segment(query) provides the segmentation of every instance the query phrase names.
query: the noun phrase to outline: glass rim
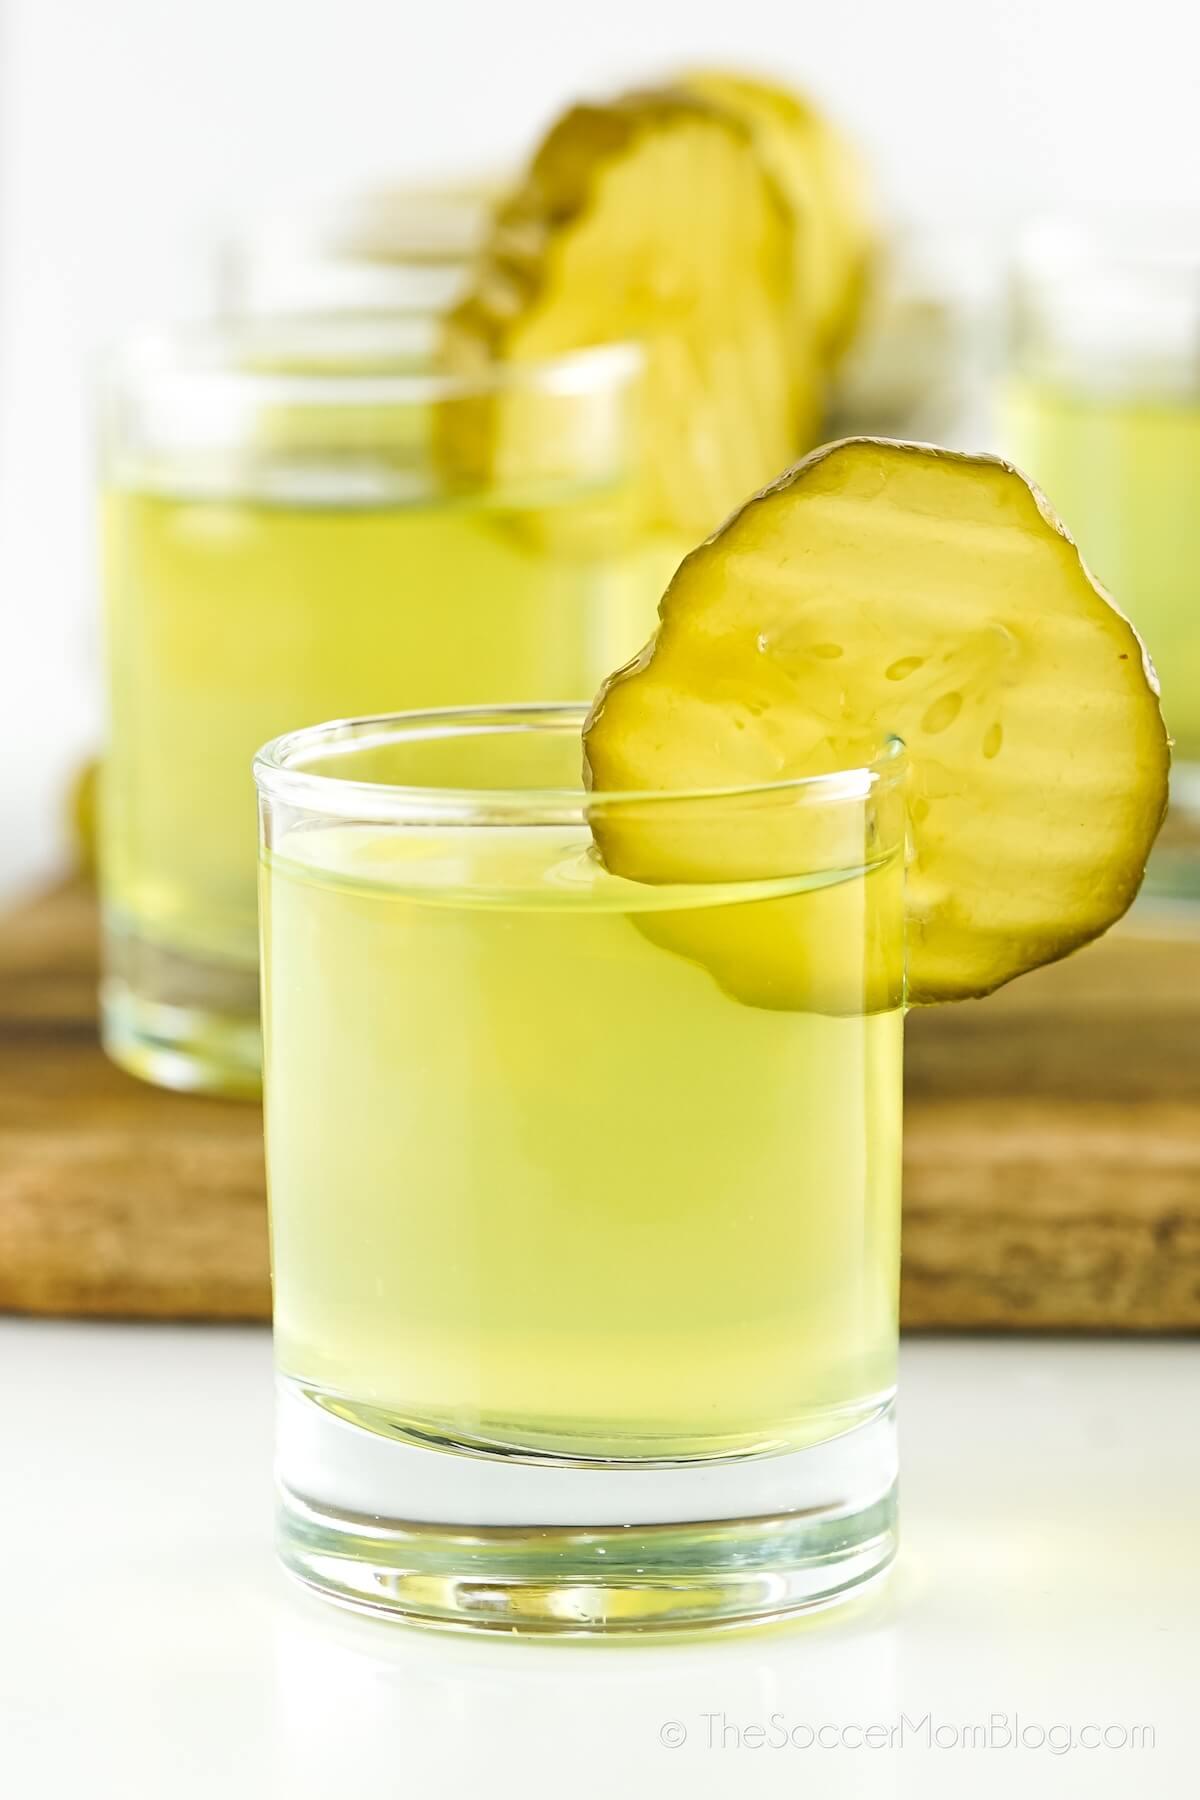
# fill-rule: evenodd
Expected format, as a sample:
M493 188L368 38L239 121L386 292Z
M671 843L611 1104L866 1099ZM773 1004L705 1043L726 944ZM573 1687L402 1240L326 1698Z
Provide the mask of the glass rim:
M98 361L103 384L112 391L144 391L194 384L258 406L423 406L486 394L533 389L547 394L569 396L617 390L643 371L643 348L633 340L591 345L527 360L492 359L467 372L440 368L431 360L429 339L441 315L434 309L376 314L277 311L240 318L143 327L111 346ZM323 354L329 358L327 365L297 371L247 359ZM335 354L361 357L367 366L339 366Z
M1017 233L1009 257L1010 268L1017 278L1034 284L1118 269L1133 276L1149 280L1194 275L1200 270L1200 209L1141 212L1049 213L1036 216Z
M1031 223L1018 238L1009 261L1005 307L1009 357L1014 369L1033 378L1096 393L1173 400L1194 395L1198 380L1196 350L1200 313L1200 213L1048 215Z
M340 262L407 270L469 263L478 253L494 211L507 192L503 178L462 170L427 179L374 182L327 192L305 207L236 215L226 220L218 241L219 252L253 269L276 260Z
M590 710L590 702L529 702L484 706L419 709L329 721L283 734L265 744L253 757L252 770L260 798L324 816L373 823L399 823L417 820L498 823L507 819L548 824L574 822L601 807L642 808L693 803L746 802L789 795L806 804L854 804L902 781L906 766L905 746L897 737L883 743L876 758L857 766L827 773L707 788L622 790L553 787L506 787L478 788L365 781L298 767L305 756L322 760L401 743L550 729L582 730Z

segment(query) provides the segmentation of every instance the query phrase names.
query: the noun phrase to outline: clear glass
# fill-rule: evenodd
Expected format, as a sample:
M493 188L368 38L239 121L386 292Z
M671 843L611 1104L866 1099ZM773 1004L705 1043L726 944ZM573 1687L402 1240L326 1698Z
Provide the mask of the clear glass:
M1165 717L1176 746L1170 815L1150 866L1146 895L1200 904L1200 217L1096 226L1044 224L1031 233L1014 264L1010 294L1009 361L1000 396L1000 447L1044 488L1076 538L1088 563L1133 620L1149 646L1160 676Z
M979 444L979 415L990 403L987 316L994 299L994 266L983 239L961 222L936 230L914 225L894 226L882 248L864 302L862 318L833 375L825 436L882 435L968 448Z
M621 346L587 351L535 366L483 368L469 380L438 371L439 319L421 315L384 321L300 320L186 334L140 345L120 360L107 385L103 519L110 682L110 735L103 777L100 862L106 948L101 1021L109 1054L137 1074L174 1087L254 1093L260 1081L252 754L269 736L328 717L389 708L590 696L603 676L641 645L680 547L644 535L637 521L636 351Z
M302 219L276 219L227 238L219 247L214 273L217 314L225 319L240 320L333 314L425 314L451 306L466 290L473 258L482 244L498 195L496 184L474 179L428 185L383 188L345 197Z
M762 1618L832 1601L885 1568L893 1553L903 970L903 808L900 758L814 780L704 795L585 794L579 780L582 708L543 706L404 715L297 732L259 754L267 1146L275 1303L281 1556L295 1574L339 1599L429 1622L549 1632L627 1631ZM706 878L655 885L610 874L595 845L638 832Z

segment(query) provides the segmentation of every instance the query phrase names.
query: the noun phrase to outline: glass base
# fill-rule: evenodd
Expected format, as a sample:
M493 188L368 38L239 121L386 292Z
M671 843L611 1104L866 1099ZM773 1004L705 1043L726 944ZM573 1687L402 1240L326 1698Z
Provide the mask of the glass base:
M330 1414L303 1386L282 1379L278 1399L279 1551L287 1570L328 1597L357 1608L437 1626L558 1635L626 1634L767 1622L844 1599L889 1566L896 1549L896 1455L893 1404L889 1401L861 1425L821 1443L781 1454L661 1463L588 1463L489 1455L385 1438Z
M130 1073L156 1085L180 1091L248 1098L261 1094L261 1041L257 968L187 956L148 941L129 928L106 917L104 931L104 974L100 988L100 1026L102 1046L113 1061Z

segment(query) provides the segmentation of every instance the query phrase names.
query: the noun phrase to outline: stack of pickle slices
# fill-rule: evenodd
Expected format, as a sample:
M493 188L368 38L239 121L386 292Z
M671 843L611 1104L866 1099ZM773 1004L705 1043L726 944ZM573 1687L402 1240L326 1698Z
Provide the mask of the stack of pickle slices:
M583 346L635 340L645 356L646 511L679 541L705 540L683 560L661 603L657 634L599 693L584 733L584 775L596 791L722 790L870 767L891 754L905 757L907 967L880 948L866 968L840 971L812 954L821 932L788 916L788 906L820 907L819 894L783 903L735 942L693 917L670 943L750 1004L842 1010L978 996L1097 937L1132 904L1165 809L1169 754L1153 667L1132 626L1094 581L1043 495L1003 461L881 439L855 438L816 449L830 373L854 334L873 253L872 216L857 158L842 136L805 100L765 81L702 72L663 88L569 109L549 131L513 192L498 206L472 288L448 321L444 348L453 367L542 359ZM773 877L821 846L774 829L749 840L701 805L690 830L594 815L597 851L614 872L648 882ZM499 401L457 447L518 470L539 424Z
M663 88L570 108L550 129L515 188L496 209L470 291L448 319L443 350L450 367L467 373L502 362L539 362L581 347L635 341L645 357L642 414L648 521L688 541L715 527L736 503L818 439L831 369L849 342L860 311L874 237L865 186L854 150L818 111L788 91L743 77L700 73ZM459 419L455 453L478 474L508 481L547 459L546 424L515 400L492 404L485 421Z

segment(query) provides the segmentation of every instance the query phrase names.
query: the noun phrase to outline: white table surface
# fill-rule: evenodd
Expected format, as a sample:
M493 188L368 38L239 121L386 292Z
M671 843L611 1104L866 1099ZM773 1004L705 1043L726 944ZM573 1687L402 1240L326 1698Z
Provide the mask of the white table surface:
M902 1376L903 1555L885 1588L855 1609L769 1630L662 1645L547 1644L432 1634L344 1614L292 1586L272 1564L269 1337L257 1329L102 1325L0 1320L0 1608L0 1793L6 1800L242 1797L521 1796L900 1795L1194 1795L1200 1758L1200 1347L1183 1342L916 1341L905 1345ZM1153 1748L1007 1748L1015 1717L1026 1734L1151 1725ZM855 1730L904 1718L902 1748L855 1748ZM992 1748L962 1748L963 1729L995 1716ZM805 1747L809 1729L822 1724L835 1743Z

